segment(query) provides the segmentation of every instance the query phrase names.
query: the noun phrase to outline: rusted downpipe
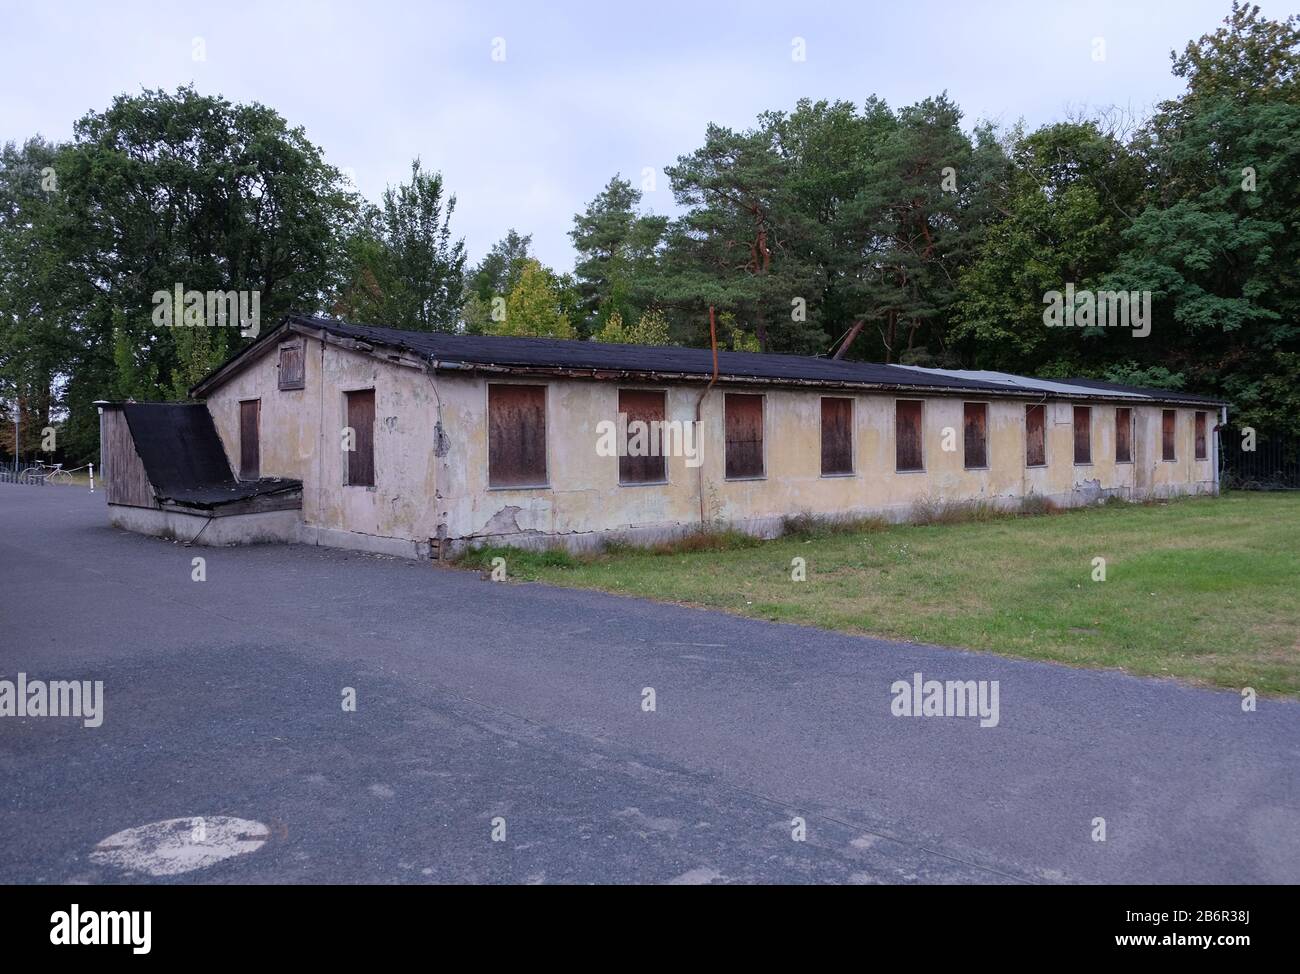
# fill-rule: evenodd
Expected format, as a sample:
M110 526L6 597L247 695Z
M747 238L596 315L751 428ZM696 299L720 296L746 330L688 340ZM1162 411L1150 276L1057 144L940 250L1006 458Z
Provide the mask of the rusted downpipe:
M702 427L702 404L705 398L716 382L719 376L718 355L715 312L714 306L710 305L709 312L711 343L713 363L713 371L711 379L698 398L695 410L696 436L700 438ZM701 454L699 464L697 468L697 489L701 527L705 525L706 521L703 491L703 458ZM701 449L702 443L697 439L697 452Z

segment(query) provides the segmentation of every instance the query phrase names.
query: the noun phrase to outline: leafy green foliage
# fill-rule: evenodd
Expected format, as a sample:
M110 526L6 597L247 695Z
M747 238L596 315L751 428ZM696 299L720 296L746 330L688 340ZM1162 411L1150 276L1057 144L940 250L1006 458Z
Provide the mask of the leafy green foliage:
M485 330L491 334L521 337L571 338L575 336L566 305L569 284L534 259L524 259L518 279L505 299L505 312L500 321L489 320Z
M8 207L0 229L0 254L4 255L3 287L4 375L11 382L35 375L67 416L62 442L70 461L93 457L98 445L94 400L110 395L153 399L173 397L246 342L235 327L208 328L203 335L153 323L154 293L173 289L259 292L262 322L273 322L291 308L317 309L340 278L345 236L356 214L357 200L301 129L291 128L276 112L257 103L238 105L185 88L117 97L106 111L88 114L75 125L73 140L47 158L49 146L6 149L2 183L29 187L36 164L46 162L55 174L54 188Z
M457 203L454 196L445 199L441 174L423 172L418 159L413 162L410 183L386 189L380 207L365 206L356 230L348 241L348 282L332 308L336 314L356 321L385 323L392 326L424 331L451 331L456 325L464 287L465 249L463 240L452 240L450 221Z
M617 311L613 312L599 332L593 336L593 340L613 344L628 344L654 346L663 346L671 344L668 322L662 312L656 309L648 309L633 326L625 326L621 316Z

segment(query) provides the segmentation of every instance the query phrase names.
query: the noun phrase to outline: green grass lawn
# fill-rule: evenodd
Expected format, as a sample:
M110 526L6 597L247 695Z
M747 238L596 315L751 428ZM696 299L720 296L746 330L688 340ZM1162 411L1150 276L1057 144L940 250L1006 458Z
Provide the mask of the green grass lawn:
M484 568L493 556L505 556L509 577L709 607L752 617L1123 671L1273 693L1300 695L1300 495L1233 493L1221 497L1182 500L1165 504L1107 506L1050 516L1018 517L957 524L877 527L844 532L813 526L770 542L723 537L715 550L650 550L621 547L593 556L487 548L464 557L462 565ZM792 581L793 558L806 559L807 581ZM1094 557L1106 559L1106 581L1092 580Z

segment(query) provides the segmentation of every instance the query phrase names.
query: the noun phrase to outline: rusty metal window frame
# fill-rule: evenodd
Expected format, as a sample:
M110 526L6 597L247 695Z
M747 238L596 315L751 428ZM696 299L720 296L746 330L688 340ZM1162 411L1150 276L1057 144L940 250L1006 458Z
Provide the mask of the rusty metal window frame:
M1072 452L1074 466L1091 466L1093 462L1093 410L1091 406L1085 405L1072 404L1071 419L1072 443ZM1080 411L1085 411L1087 418L1087 454L1085 459L1079 460L1079 431L1078 422Z
M724 455L723 459L724 481L737 482L766 480L768 475L767 460L767 436L768 424L766 415L767 397L764 393L733 391L723 394L723 425ZM733 477L726 474L727 462L727 402L734 396L755 397L759 399L759 413L761 424L761 473Z
M991 470L991 449L988 429L991 406L989 401L965 400L962 404L963 458L964 470ZM966 422L966 406L982 406L984 411L983 440L984 464L970 465L966 452L965 428Z
M277 371L277 387L279 391L293 391L305 389L306 355L305 341L300 336L298 339L281 343L278 348ZM301 374L296 383L292 381L286 381L284 363L285 351L295 350L300 353L300 364Z
M1025 406L1023 423L1024 437L1024 449L1023 454L1025 469L1044 469L1050 466L1049 448L1051 439L1047 436L1047 402L1039 403L1027 403ZM1042 417L1041 429L1043 445L1043 459L1041 463L1029 463L1029 414L1032 409L1039 409Z
M895 474L901 474L926 473L925 427L926 409L926 399L895 398L895 407L893 421L893 429L895 445ZM918 423L917 443L919 455L919 467L899 467L899 448L898 425L899 405L905 402L919 404L920 408Z
M1195 461L1205 461L1209 459L1208 421L1208 415L1207 411L1196 410L1194 414L1193 431L1193 453Z
M854 477L858 475L856 467L856 398L849 396L823 396L819 398L819 419L821 430L822 456L825 456L825 424L824 403L828 400L845 401L849 403L849 415L848 419L849 429L849 470L827 473L824 468L824 459L820 476L824 478L837 478Z
M618 485L624 487L666 486L670 484L668 457L664 452L665 445L661 431L659 445L662 474L662 479L654 480L624 480L622 458L619 456ZM668 418L668 397L666 388L656 387L620 386L615 389L616 414L621 411L621 397L624 392L641 393L658 393L662 398L663 407L661 419L666 422Z
M486 490L494 491L551 490L550 475L551 465L550 458L551 424L550 384L543 382L489 382L484 383L483 396L484 436L486 472ZM542 389L544 430L543 435L543 481L537 483L493 485L492 481L491 460L491 390L492 386L513 387L529 387Z
M1161 409L1161 444L1162 462L1177 463L1177 451L1178 409ZM1171 429L1167 439L1165 435L1165 416L1172 416ZM1173 455L1165 455L1170 451ZM1166 451L1166 445L1171 449Z
M1132 406L1115 406L1115 463L1133 463L1133 442L1137 437L1137 426L1133 424L1136 417ZM1119 459L1119 414L1123 412L1128 412L1128 460Z

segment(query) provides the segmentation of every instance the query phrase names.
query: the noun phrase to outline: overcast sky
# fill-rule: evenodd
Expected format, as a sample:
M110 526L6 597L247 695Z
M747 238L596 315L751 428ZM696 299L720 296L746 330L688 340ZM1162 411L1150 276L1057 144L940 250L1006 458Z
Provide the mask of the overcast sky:
M947 90L966 112L968 124L983 118L1035 126L1081 107L1119 105L1140 112L1182 89L1169 70L1169 51L1217 27L1230 8L1229 0L1102 0L987 3L931 0L823 3L800 1L596 3L280 2L51 2L0 0L0 139L69 138L75 120L121 93L193 83L202 92L271 105L324 149L327 159L353 175L359 189L372 200L407 175L413 156L442 173L459 202L453 225L476 259L511 226L533 235L538 256L562 271L572 267L571 219L617 171L640 185L647 169L657 173L655 190L644 195L647 209L672 212L671 192L661 169L700 144L708 121L744 129L762 110L792 107L799 97L861 101L875 92L896 106ZM1263 12L1278 19L1290 11L1277 2L1263 2ZM795 60L799 38L807 58Z

